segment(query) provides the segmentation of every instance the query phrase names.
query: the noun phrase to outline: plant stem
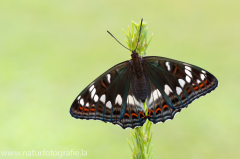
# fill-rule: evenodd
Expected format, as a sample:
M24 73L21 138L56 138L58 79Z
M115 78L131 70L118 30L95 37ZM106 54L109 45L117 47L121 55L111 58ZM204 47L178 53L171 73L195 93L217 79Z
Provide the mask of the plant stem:
M151 128L152 124L148 119L144 125L145 126L134 128L136 129L130 130L130 136L131 136L132 144L130 143L128 139L127 140L127 141L132 152L132 159L152 159L153 155L152 151L152 147L153 147L151 143L152 135L153 131L152 133ZM147 107L145 102L144 104L145 112L147 112Z
M131 141L132 139L132 144L130 143L128 139L127 140L127 141L132 152L132 159L150 159L153 157L151 140L152 138L152 133L151 128L152 124L148 119L144 125L145 126L135 128L135 129L130 131ZM128 25L128 32L127 32L123 30L123 31L127 37L127 38L126 42L130 50L134 50L136 47L138 41L138 37L140 28L141 21L139 24L132 22L132 31ZM145 22L142 23L141 33L138 46L136 51L141 57L145 56L147 47L151 41L153 34L151 36L149 42L147 42L147 29L148 29ZM146 116L147 116L148 111L146 103L144 103L144 108Z

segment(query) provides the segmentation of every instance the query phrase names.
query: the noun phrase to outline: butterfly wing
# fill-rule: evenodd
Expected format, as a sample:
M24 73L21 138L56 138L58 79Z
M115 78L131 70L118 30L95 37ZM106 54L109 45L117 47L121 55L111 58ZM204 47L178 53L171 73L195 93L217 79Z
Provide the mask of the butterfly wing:
M146 116L144 110L144 106L142 102L137 96L136 89L135 91L134 84L132 74L131 75L130 87L129 89L127 98L127 102L126 111L123 117L120 121L115 122L112 124L117 124L124 128L124 129L130 127L128 128L133 128L141 126L145 123L147 117Z
M101 75L85 88L77 97L74 101L70 109L70 113L73 117L83 119L89 119L100 120L108 122L118 121L122 118L125 112L126 103L127 99L127 93L129 89L130 84L129 80L130 68L128 65L128 61L118 64L111 68Z
M139 126L143 125L146 119L143 108L143 103L140 103L139 100L134 98L135 94L133 87L133 75L131 67L131 63L128 61L126 61L116 65L101 75L84 89L76 98L73 103L70 109L70 113L74 118L99 120L106 122L110 122L119 125L123 128Z
M170 59L162 57L143 57L143 66L147 81L148 85L147 105L148 105L148 119L154 123L163 122L169 119L173 119L174 115L179 112L194 100L210 92L216 88L218 84L217 80L212 74L205 70L199 67L193 65Z

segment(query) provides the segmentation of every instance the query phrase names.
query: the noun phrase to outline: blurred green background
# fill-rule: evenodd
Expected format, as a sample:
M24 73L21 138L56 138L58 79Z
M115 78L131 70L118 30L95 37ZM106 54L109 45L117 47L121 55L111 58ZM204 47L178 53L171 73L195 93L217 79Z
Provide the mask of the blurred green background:
M82 151L87 151L87 156L82 158L131 158L131 152L126 141L130 136L130 129L124 130L117 126L99 121L92 121L76 120L70 116L69 109L74 99L89 83L106 70L116 64L129 59L131 54L106 33L107 29L125 45L125 36L121 29L126 30L131 21L139 22L142 17L149 27L149 34L154 33L152 41L147 51L147 56L162 56L186 62L202 67L215 75L218 79L220 85L216 90L204 97L195 101L187 108L177 115L173 120L153 125L153 151L155 159L235 159L240 157L240 103L239 92L240 66L239 62L240 56L240 14L239 9L240 1L234 0L194 0L130 1L126 0L118 1L105 0L97 1L70 0L66 1L60 0L29 0L21 1L13 0L5 1L1 0L0 11L0 94L0 151L12 150L19 151L52 151ZM59 158L58 157L28 157L31 158ZM0 158L27 158L25 157L4 157ZM62 158L81 158L74 156Z

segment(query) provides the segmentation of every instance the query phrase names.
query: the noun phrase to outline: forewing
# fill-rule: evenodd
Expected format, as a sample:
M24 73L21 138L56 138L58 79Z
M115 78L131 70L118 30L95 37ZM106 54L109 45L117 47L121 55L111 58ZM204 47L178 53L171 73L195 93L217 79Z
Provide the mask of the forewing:
M217 80L212 74L205 70L199 67L193 65L170 59L161 57L143 57L143 66L145 74L147 79L148 85L148 93L147 100L149 119L151 121L154 123L166 121L168 119L172 119L176 113L189 104L194 100L210 92L216 88L218 84Z
M90 84L77 96L72 105L70 109L70 113L73 117L83 119L88 119L101 120L107 122L116 122L123 118L126 109L127 101L127 97L130 85L130 79L131 69L129 65L129 61L125 61L125 62L118 64L107 71L100 76Z

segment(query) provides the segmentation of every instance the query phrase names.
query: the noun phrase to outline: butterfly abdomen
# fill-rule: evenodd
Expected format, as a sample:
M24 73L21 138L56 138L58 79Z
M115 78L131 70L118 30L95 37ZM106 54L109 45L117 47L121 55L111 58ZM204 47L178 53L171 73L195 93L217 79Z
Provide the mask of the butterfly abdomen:
M144 74L141 78L137 78L135 75L134 80L134 85L136 92L137 95L139 99L141 99L142 102L145 102L146 97L147 99L148 89L147 84Z
M148 88L146 79L143 71L142 62L141 58L139 57L137 53L133 52L131 61L132 66L132 70L134 75L133 77L135 90L138 97L138 98L142 100L143 103L147 97L148 92Z

